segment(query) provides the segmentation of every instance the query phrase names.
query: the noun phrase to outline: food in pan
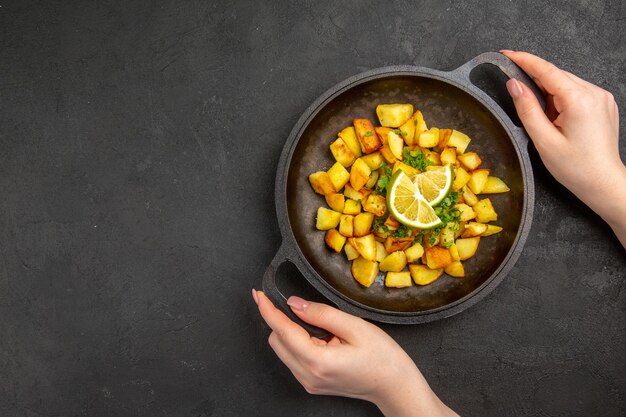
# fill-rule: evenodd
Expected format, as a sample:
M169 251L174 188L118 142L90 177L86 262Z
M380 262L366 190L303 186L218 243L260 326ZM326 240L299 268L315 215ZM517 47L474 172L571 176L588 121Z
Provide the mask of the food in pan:
M325 244L336 253L344 252L355 280L365 287L371 286L380 274L384 274L384 286L396 288L430 284L444 274L460 278L465 276L464 262L478 253L481 239L502 231L502 227L492 224L498 217L490 198L482 195L509 192L505 182L491 173L478 153L467 150L472 139L455 129L428 128L421 112L409 104L379 104L375 110L381 126L375 126L369 119L354 119L353 124L342 130L330 145L330 150L336 162L326 171L318 171L309 175L309 181L314 191L324 196L328 207L320 206L317 212L316 229L326 231Z

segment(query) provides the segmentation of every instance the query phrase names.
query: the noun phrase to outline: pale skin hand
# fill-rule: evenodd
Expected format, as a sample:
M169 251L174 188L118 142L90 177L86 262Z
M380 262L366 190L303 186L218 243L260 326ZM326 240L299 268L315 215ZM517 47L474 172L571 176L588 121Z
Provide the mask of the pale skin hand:
M269 339L269 344L278 356L289 368L297 379L310 394L342 396L366 400L375 403L385 416L404 417L429 416L458 416L438 399L410 357L391 337L373 324L324 304L309 302L297 297L290 297L288 303L296 315L306 322L327 330L334 335L328 341L312 337L307 332L274 306L262 292L253 290L253 296L263 318L272 329Z
M619 117L617 105L610 93L565 71L538 57L524 52L501 51L531 76L548 97L548 107L545 114L528 86L514 79L507 81L507 89L512 97L519 116L547 168L553 176L606 221L611 227L622 244L626 249L626 168L620 158L618 145L619 135Z

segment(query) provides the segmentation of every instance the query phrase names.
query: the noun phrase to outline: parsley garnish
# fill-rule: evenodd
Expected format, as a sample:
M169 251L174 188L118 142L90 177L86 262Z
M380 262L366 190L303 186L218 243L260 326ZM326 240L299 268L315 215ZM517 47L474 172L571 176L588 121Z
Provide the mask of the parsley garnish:
M375 192L379 194L386 194L387 190L387 186L388 186L392 176L392 171L390 167L383 165L383 169L384 175L381 175L378 180L377 183L376 187Z
M369 136L372 136L373 134L373 132L372 131L368 131L363 135L367 137Z
M373 230L378 233L382 235L387 236L391 233L390 232L387 225L384 224L386 220L387 216L383 216L375 219L373 225Z
M418 149L416 150L411 150L407 147L404 147L403 153L404 159L404 163L412 167L416 168L420 171L424 171L427 166L433 165L433 162L425 158L424 152Z
M400 225L400 227L394 231L393 236L393 237L398 238L403 238L408 237L410 236L412 232L410 228L404 225Z

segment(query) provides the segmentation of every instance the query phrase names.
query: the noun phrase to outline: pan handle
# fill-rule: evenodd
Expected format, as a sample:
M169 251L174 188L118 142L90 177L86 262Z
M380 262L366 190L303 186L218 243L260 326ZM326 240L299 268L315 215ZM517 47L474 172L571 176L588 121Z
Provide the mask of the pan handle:
M463 78L467 85L474 89L478 90L483 94L483 92L471 82L470 77L471 72L477 67L484 64L490 64L496 66L506 75L510 78L514 78L522 82L529 87L538 100L542 108L545 110L546 106L545 96L530 76L526 73L510 59L501 53L495 52L486 52L477 56L456 69L452 71L452 73ZM527 143L529 139L525 130L516 126L511 123L515 130L523 134L518 136L524 137Z
M281 265L286 262L292 262L292 256L287 246L284 241L264 273L262 285L263 291L274 304L278 308L284 313L293 321L305 329L311 336L319 338L326 338L331 334L325 330L309 324L303 321L297 316L293 312L287 304L287 298L282 293L278 287L276 281L276 272Z

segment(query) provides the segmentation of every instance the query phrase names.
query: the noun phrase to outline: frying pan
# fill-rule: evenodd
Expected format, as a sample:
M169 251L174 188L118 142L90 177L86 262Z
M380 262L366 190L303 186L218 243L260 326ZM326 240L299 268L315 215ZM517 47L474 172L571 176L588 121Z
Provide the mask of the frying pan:
M500 283L519 257L531 226L534 200L534 183L527 147L529 139L525 131L513 124L509 117L489 96L470 81L470 74L478 65L493 64L509 77L518 79L530 87L543 104L543 96L534 83L522 70L502 54L487 51L454 70L447 72L413 66L389 66L361 73L339 83L320 96L304 113L294 127L283 148L276 175L275 190L276 210L283 242L263 276L263 290L274 303L293 319L302 324L286 305L286 299L276 284L276 272L281 263L292 262L312 286L341 310L360 317L380 322L403 324L425 323L457 314L481 300ZM354 118L367 118L376 122L375 106L382 103L411 103L422 112L428 125L459 130L472 137L469 149L478 153L484 162L482 167L490 168L492 174L503 179L511 189L508 193L489 196L499 216L497 223L505 230L481 241L477 254L465 263L466 278L455 278L444 275L430 285L400 289L386 288L379 277L371 287L366 288L357 283L350 273L350 264L343 253L334 253L324 244L324 233L315 229L315 218L318 207L325 206L324 198L313 191L308 181L308 175L319 170L326 170L335 162L328 147L340 130L351 124ZM319 334L317 329L304 325L313 334Z

